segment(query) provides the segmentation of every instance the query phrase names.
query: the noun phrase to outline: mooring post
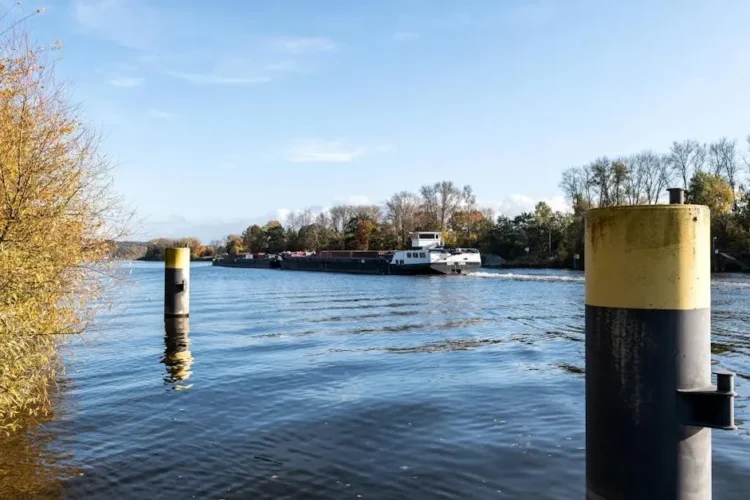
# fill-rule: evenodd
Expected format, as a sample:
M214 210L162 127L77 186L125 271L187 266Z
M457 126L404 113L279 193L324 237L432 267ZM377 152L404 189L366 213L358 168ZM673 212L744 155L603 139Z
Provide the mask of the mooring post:
M673 192L670 198L675 204L602 208L590 210L586 217L585 255L586 365L586 471L587 500L674 499L707 500L711 498L711 428L734 429L732 373L718 373L718 388L711 385L710 316L710 216L708 207L682 204L682 194Z
M165 251L165 283L164 314L166 318L185 317L189 317L189 292L190 270L190 248L167 248Z

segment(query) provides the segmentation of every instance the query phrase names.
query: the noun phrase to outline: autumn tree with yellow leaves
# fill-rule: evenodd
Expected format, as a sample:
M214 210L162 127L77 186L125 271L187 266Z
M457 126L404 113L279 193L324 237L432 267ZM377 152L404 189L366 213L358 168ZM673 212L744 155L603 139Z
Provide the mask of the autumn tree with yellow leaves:
M10 431L22 424L24 416L38 416L49 412L50 388L59 365L56 353L57 342L68 334L81 332L90 321L102 288L108 280L103 264L111 249L110 242L121 234L125 219L120 201L112 192L109 165L98 150L99 138L83 126L63 87L55 81L49 48L33 48L15 25L8 30L0 42L0 430Z

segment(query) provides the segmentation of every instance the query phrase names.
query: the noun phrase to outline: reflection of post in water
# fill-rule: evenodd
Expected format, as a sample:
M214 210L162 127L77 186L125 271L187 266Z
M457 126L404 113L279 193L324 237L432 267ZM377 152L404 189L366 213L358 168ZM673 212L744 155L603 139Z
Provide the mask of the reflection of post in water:
M179 383L188 379L191 374L190 370L193 360L190 350L189 329L189 317L177 317L175 318L165 318L165 353L162 362L166 365L167 375L164 382L175 384L174 389L188 389L191 385L184 386Z

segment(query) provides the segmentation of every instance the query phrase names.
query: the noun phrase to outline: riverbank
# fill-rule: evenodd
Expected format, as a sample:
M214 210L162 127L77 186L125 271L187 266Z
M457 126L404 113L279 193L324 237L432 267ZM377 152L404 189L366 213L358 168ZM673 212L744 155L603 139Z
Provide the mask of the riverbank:
M127 260L146 262L163 262L164 260L163 256L159 257L148 257L144 256L139 258L131 259L124 259ZM191 262L209 262L213 261L214 257L213 256L199 257L191 257Z

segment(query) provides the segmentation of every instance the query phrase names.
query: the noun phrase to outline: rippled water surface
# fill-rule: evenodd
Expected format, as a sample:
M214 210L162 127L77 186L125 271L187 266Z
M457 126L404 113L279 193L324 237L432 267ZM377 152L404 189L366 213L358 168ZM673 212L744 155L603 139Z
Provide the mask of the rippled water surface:
M189 334L175 324L166 335L162 314L163 266L138 262L130 268L131 285L119 293L121 306L106 316L98 331L73 341L63 350L66 368L54 420L0 447L0 493L1 497L134 498L271 498L316 499L341 498L581 498L584 490L584 327L582 274L550 271L479 272L465 277L359 276L193 266ZM713 354L715 365L737 372L737 416L741 426L750 415L750 278L736 275L716 276L713 286ZM721 499L745 499L750 488L750 435L746 427L736 432L714 432L714 497Z

